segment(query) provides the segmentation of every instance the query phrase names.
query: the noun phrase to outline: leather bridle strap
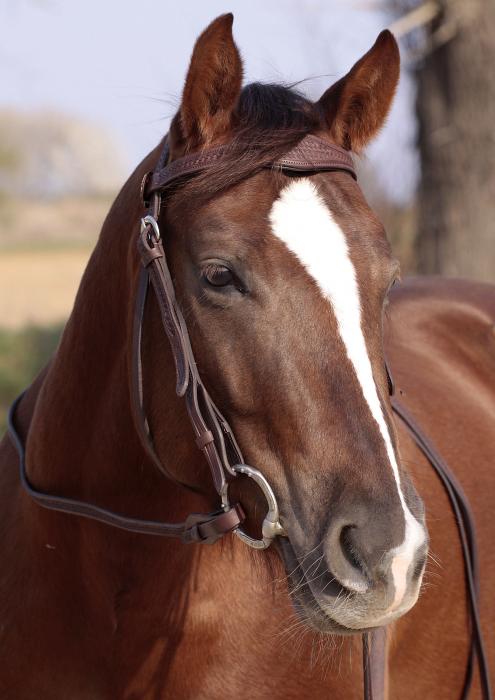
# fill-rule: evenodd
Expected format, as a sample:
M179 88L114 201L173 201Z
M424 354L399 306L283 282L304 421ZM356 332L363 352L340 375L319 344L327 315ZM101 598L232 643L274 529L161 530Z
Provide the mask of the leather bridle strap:
M479 570L474 519L466 496L460 484L450 468L409 412L396 397L393 378L386 361L386 368L392 409L402 421L414 441L436 472L449 498L459 532L464 563L471 625L470 648L461 700L468 700L472 684L475 659L478 663L482 696L484 700L492 700L489 667L482 632L478 607L479 589ZM363 657L364 700L384 700L386 696L386 673L387 665L386 628L378 628L362 635Z
M266 168L301 174L338 170L348 172L356 179L356 173L352 158L349 152L338 146L313 135L306 135L298 144L282 157L264 166ZM210 148L199 153L187 155L167 164L167 159L162 157L161 161L154 173L149 173L145 178L142 189L143 201L149 201L154 193L161 193L176 181L185 179L204 171L221 161L232 149L231 143Z
M479 571L474 518L467 498L460 484L448 465L416 422L408 410L392 395L391 400L393 410L401 419L413 440L425 456L437 474L449 498L456 522L460 538L463 556L471 625L471 637L470 650L461 700L467 700L471 688L475 658L478 662L479 672L482 696L484 700L491 700L492 696L487 656L484 643L478 607L479 589Z
M161 237L151 234L147 227L143 227L139 237L138 248L143 264L143 269L140 274L139 289L146 289L150 282L154 290L159 308L163 326L169 339L176 369L176 392L179 397L185 397L187 408L197 445L204 453L211 470L213 481L217 492L222 496L226 487L225 472L233 474L230 465L243 463L242 453L227 422L210 397L200 378L192 350L186 325L181 311L176 301L174 289L167 263ZM144 305L136 310L138 336L134 341L134 347L139 346L143 319ZM138 368L138 378L142 377L140 354L134 363ZM142 403L142 384L135 395ZM171 476L161 467L165 474ZM141 403L140 409L144 417Z
M383 700L386 696L387 646L387 627L381 627L373 630L362 635L363 654L363 668L364 700Z
M144 409L141 356L141 341L147 290L152 286L159 307L162 323L170 343L176 370L176 394L185 399L197 446L203 451L224 510L231 509L228 499L228 479L236 476L238 472L245 473L242 454L228 423L212 400L199 375L193 353L186 324L175 296L175 291L168 266L159 225L163 194L171 185L202 172L221 160L233 148L230 144L219 146L197 154L189 154L170 163L167 139L160 160L154 173L145 175L141 189L143 201L149 208L149 214L143 218L138 243L143 269L140 274L134 324L132 402L139 433L146 450L157 467L168 477L176 480L162 465L156 454ZM348 151L309 134L286 155L270 164L271 168L300 173L339 170L355 175L352 159ZM275 534L283 534L277 517L273 523L266 514L263 529L263 540L257 542L248 537L244 538L253 546L267 546ZM235 504L236 513L243 513L240 504ZM266 484L265 496L270 496L270 486ZM211 519L215 514L210 514L204 518ZM247 467L251 473L257 471ZM262 474L257 476L264 481Z
M269 501L269 511L263 525L263 540L256 541L241 533L245 541L256 547L267 547L275 535L284 533L278 521L276 502L272 491L262 474L244 464L241 452L230 427L210 397L198 373L185 322L177 302L158 226L162 194L169 186L203 171L218 161L233 147L229 144L210 149L199 154L189 154L170 163L167 140L154 173L146 175L142 184L143 201L149 201L149 214L143 220L138 241L138 248L142 263L136 297L133 333L131 379L131 401L137 430L144 448L153 464L174 483L181 483L163 464L156 453L144 408L141 351L144 314L148 290L152 286L157 299L163 325L171 345L177 374L176 393L184 397L197 445L203 452L209 465L214 484L221 501L221 509L208 514L191 514L184 523L166 523L127 517L92 504L39 491L29 482L26 471L25 445L16 428L15 415L22 396L15 401L9 412L9 432L18 451L21 484L33 500L43 507L92 519L133 532L181 538L185 542L212 543L232 530L237 530L246 517L239 503L231 505L228 500L228 479L243 473L257 479ZM351 156L343 149L315 136L308 135L287 154L266 167L302 174L330 170L341 170L356 177Z
M87 518L131 532L169 537L179 537L186 541L201 541L213 537L217 538L230 529L237 526L243 514L233 511L219 513L219 517L204 521L198 521L198 516L194 514L190 515L184 523L174 524L124 516L93 504L65 497L44 493L32 486L27 477L25 459L25 448L15 424L15 417L17 409L24 395L24 392L15 401L9 410L8 419L9 433L19 454L19 468L21 485L27 494L40 506L44 508Z

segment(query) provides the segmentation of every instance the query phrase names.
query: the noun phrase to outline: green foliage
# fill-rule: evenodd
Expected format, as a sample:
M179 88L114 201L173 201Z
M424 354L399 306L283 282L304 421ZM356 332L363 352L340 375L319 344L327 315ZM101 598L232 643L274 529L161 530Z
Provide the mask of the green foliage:
M63 326L58 325L51 327L27 327L19 331L0 330L0 436L4 432L6 425L6 417L9 406L15 397L30 384L40 370L47 362L53 353L59 341Z

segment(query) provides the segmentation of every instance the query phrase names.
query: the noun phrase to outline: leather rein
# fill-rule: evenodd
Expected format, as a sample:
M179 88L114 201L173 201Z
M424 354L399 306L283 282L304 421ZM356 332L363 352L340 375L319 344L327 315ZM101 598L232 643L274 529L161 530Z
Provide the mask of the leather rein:
M211 544L232 531L248 545L257 549L267 548L276 536L284 536L275 495L264 475L258 470L246 464L230 426L209 395L199 375L185 321L177 302L158 223L163 195L166 191L218 162L229 148L229 144L215 147L198 154L190 154L169 163L169 150L166 143L155 171L144 176L141 190L143 201L149 212L141 220L137 246L141 262L134 312L131 379L131 402L137 430L147 455L160 472L175 483L180 483L163 465L155 450L149 425L144 411L141 348L144 315L149 289L154 289L164 329L170 342L176 370L176 394L184 398L197 445L206 458L220 503L217 509L207 514L190 514L183 523L168 523L124 516L93 504L39 491L29 482L26 469L25 445L16 427L16 413L23 394L12 404L8 418L9 433L19 455L20 482L27 494L41 507L95 520L131 532L179 538L185 543ZM484 700L492 700L477 605L478 593L478 572L474 524L465 495L448 467L402 405L392 395L392 408L404 423L418 446L437 472L449 496L454 511L463 549L472 633L470 653L462 699L467 700L476 658L478 662ZM303 176L325 171L343 171L356 178L353 161L348 151L312 135L307 135L288 154L269 165L274 170ZM241 528L246 516L240 503L230 504L229 483L240 474L251 477L263 491L268 507L262 526L262 538L254 539ZM385 698L386 653L386 629L382 628L363 635L364 696L366 700L381 700ZM389 384L393 395L393 383L389 373Z

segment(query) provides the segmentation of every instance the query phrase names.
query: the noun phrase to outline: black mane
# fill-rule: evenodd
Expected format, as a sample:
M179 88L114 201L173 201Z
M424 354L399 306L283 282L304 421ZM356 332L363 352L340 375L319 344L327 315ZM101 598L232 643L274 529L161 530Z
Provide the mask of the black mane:
M250 83L243 88L234 116L234 137L228 151L219 163L208 168L206 172L195 177L182 188L189 194L204 200L208 199L247 178L291 150L302 138L316 129L319 123L317 112L313 104L293 88L275 84Z

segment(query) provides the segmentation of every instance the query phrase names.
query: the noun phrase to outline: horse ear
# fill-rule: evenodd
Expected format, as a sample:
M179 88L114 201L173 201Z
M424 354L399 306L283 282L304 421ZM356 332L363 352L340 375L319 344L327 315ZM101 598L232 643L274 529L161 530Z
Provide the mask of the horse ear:
M216 18L205 30L196 41L185 83L180 110L174 119L171 128L171 146L181 147L186 151L209 145L228 131L231 125L233 111L237 103L241 89L242 79L242 62L232 35L233 15L229 13Z
M398 84L400 69L400 56L397 43L392 33L385 29L379 35L374 45L353 67L349 73L327 90L317 103L324 129L331 137L334 142L348 150L359 152L373 138L383 125L390 108Z

